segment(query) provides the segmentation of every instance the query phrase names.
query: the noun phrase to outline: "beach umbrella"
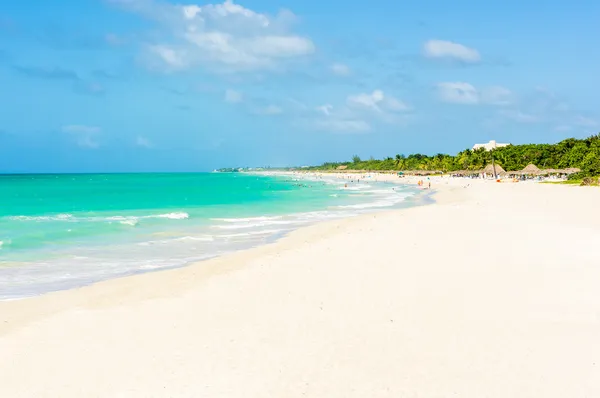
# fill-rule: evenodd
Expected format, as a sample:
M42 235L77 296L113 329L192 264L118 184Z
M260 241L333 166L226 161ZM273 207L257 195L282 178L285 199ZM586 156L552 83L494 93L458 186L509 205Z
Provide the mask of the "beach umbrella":
M481 169L481 173L490 174L494 175L494 167L492 164L488 164L482 171ZM495 171L497 175L505 174L506 172L499 164L495 164Z
M541 173L541 171L538 167L531 163L530 162L522 171L521 169L521 174L532 175L536 175Z

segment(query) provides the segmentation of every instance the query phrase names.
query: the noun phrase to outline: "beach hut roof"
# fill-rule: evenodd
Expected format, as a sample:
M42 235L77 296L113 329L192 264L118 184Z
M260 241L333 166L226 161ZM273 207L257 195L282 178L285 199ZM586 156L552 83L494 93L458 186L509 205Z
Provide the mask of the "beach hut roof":
M538 167L531 163L527 165L522 171L523 174L536 174L540 172L541 171Z
M337 170L345 170L349 167L346 165L341 165L337 167Z
M582 171L578 168L568 168L564 169L548 169L540 170L539 174L571 174L576 173Z
M481 172L483 173L490 174L494 174L494 168L492 164L488 164ZM506 172L499 164L495 164L495 170L497 174L505 174Z

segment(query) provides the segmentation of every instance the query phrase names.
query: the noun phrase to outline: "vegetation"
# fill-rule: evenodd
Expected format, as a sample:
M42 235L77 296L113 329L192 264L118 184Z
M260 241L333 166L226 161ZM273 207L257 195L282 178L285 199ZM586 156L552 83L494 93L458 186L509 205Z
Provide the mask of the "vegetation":
M576 179L569 179L565 181L546 181L543 183L550 184L574 185L587 186L600 186L600 177L584 177L586 178Z
M407 156L400 154L380 160L373 159L363 160L355 155L350 162L333 162L325 163L321 166L311 167L310 170L333 170L341 166L347 166L348 169L381 171L386 170L421 170L449 172L460 170L481 170L492 161L492 156L496 163L508 171L521 170L531 162L542 169L553 169L580 168L581 172L571 175L570 179L580 180L586 177L600 175L600 134L583 139L568 138L556 144L539 144L513 145L488 151L481 149L475 151L468 149L460 152L454 156L446 154L438 154L431 156L420 154L412 154Z

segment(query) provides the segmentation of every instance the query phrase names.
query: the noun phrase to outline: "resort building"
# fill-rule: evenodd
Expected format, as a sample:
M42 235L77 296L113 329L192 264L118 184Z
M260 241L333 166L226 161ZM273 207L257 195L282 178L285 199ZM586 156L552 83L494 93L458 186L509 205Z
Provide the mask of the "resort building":
M483 144L475 144L472 149L475 150L482 148L485 148L486 151L489 151L493 149L504 147L511 145L512 144L506 143L498 143L494 140L492 140L487 143Z

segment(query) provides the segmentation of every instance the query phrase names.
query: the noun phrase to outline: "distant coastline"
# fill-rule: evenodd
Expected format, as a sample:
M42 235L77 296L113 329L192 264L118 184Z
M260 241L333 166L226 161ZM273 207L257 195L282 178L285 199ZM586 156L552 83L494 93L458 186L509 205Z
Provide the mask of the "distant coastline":
M467 149L455 155L441 154L434 155L414 154L406 155L400 154L382 159L372 159L364 160L356 155L349 161L335 162L326 162L317 166L311 166L272 168L265 167L255 168L225 168L216 170L223 172L274 171L342 171L347 172L358 171L397 172L413 173L418 172L428 172L432 174L466 174L480 173L490 165L497 166L508 173L521 171L530 165L534 166L547 174L557 174L568 175L569 179L574 180L590 177L600 176L600 133L584 139L568 138L555 144L536 144L508 145L487 150L484 146L477 149Z

